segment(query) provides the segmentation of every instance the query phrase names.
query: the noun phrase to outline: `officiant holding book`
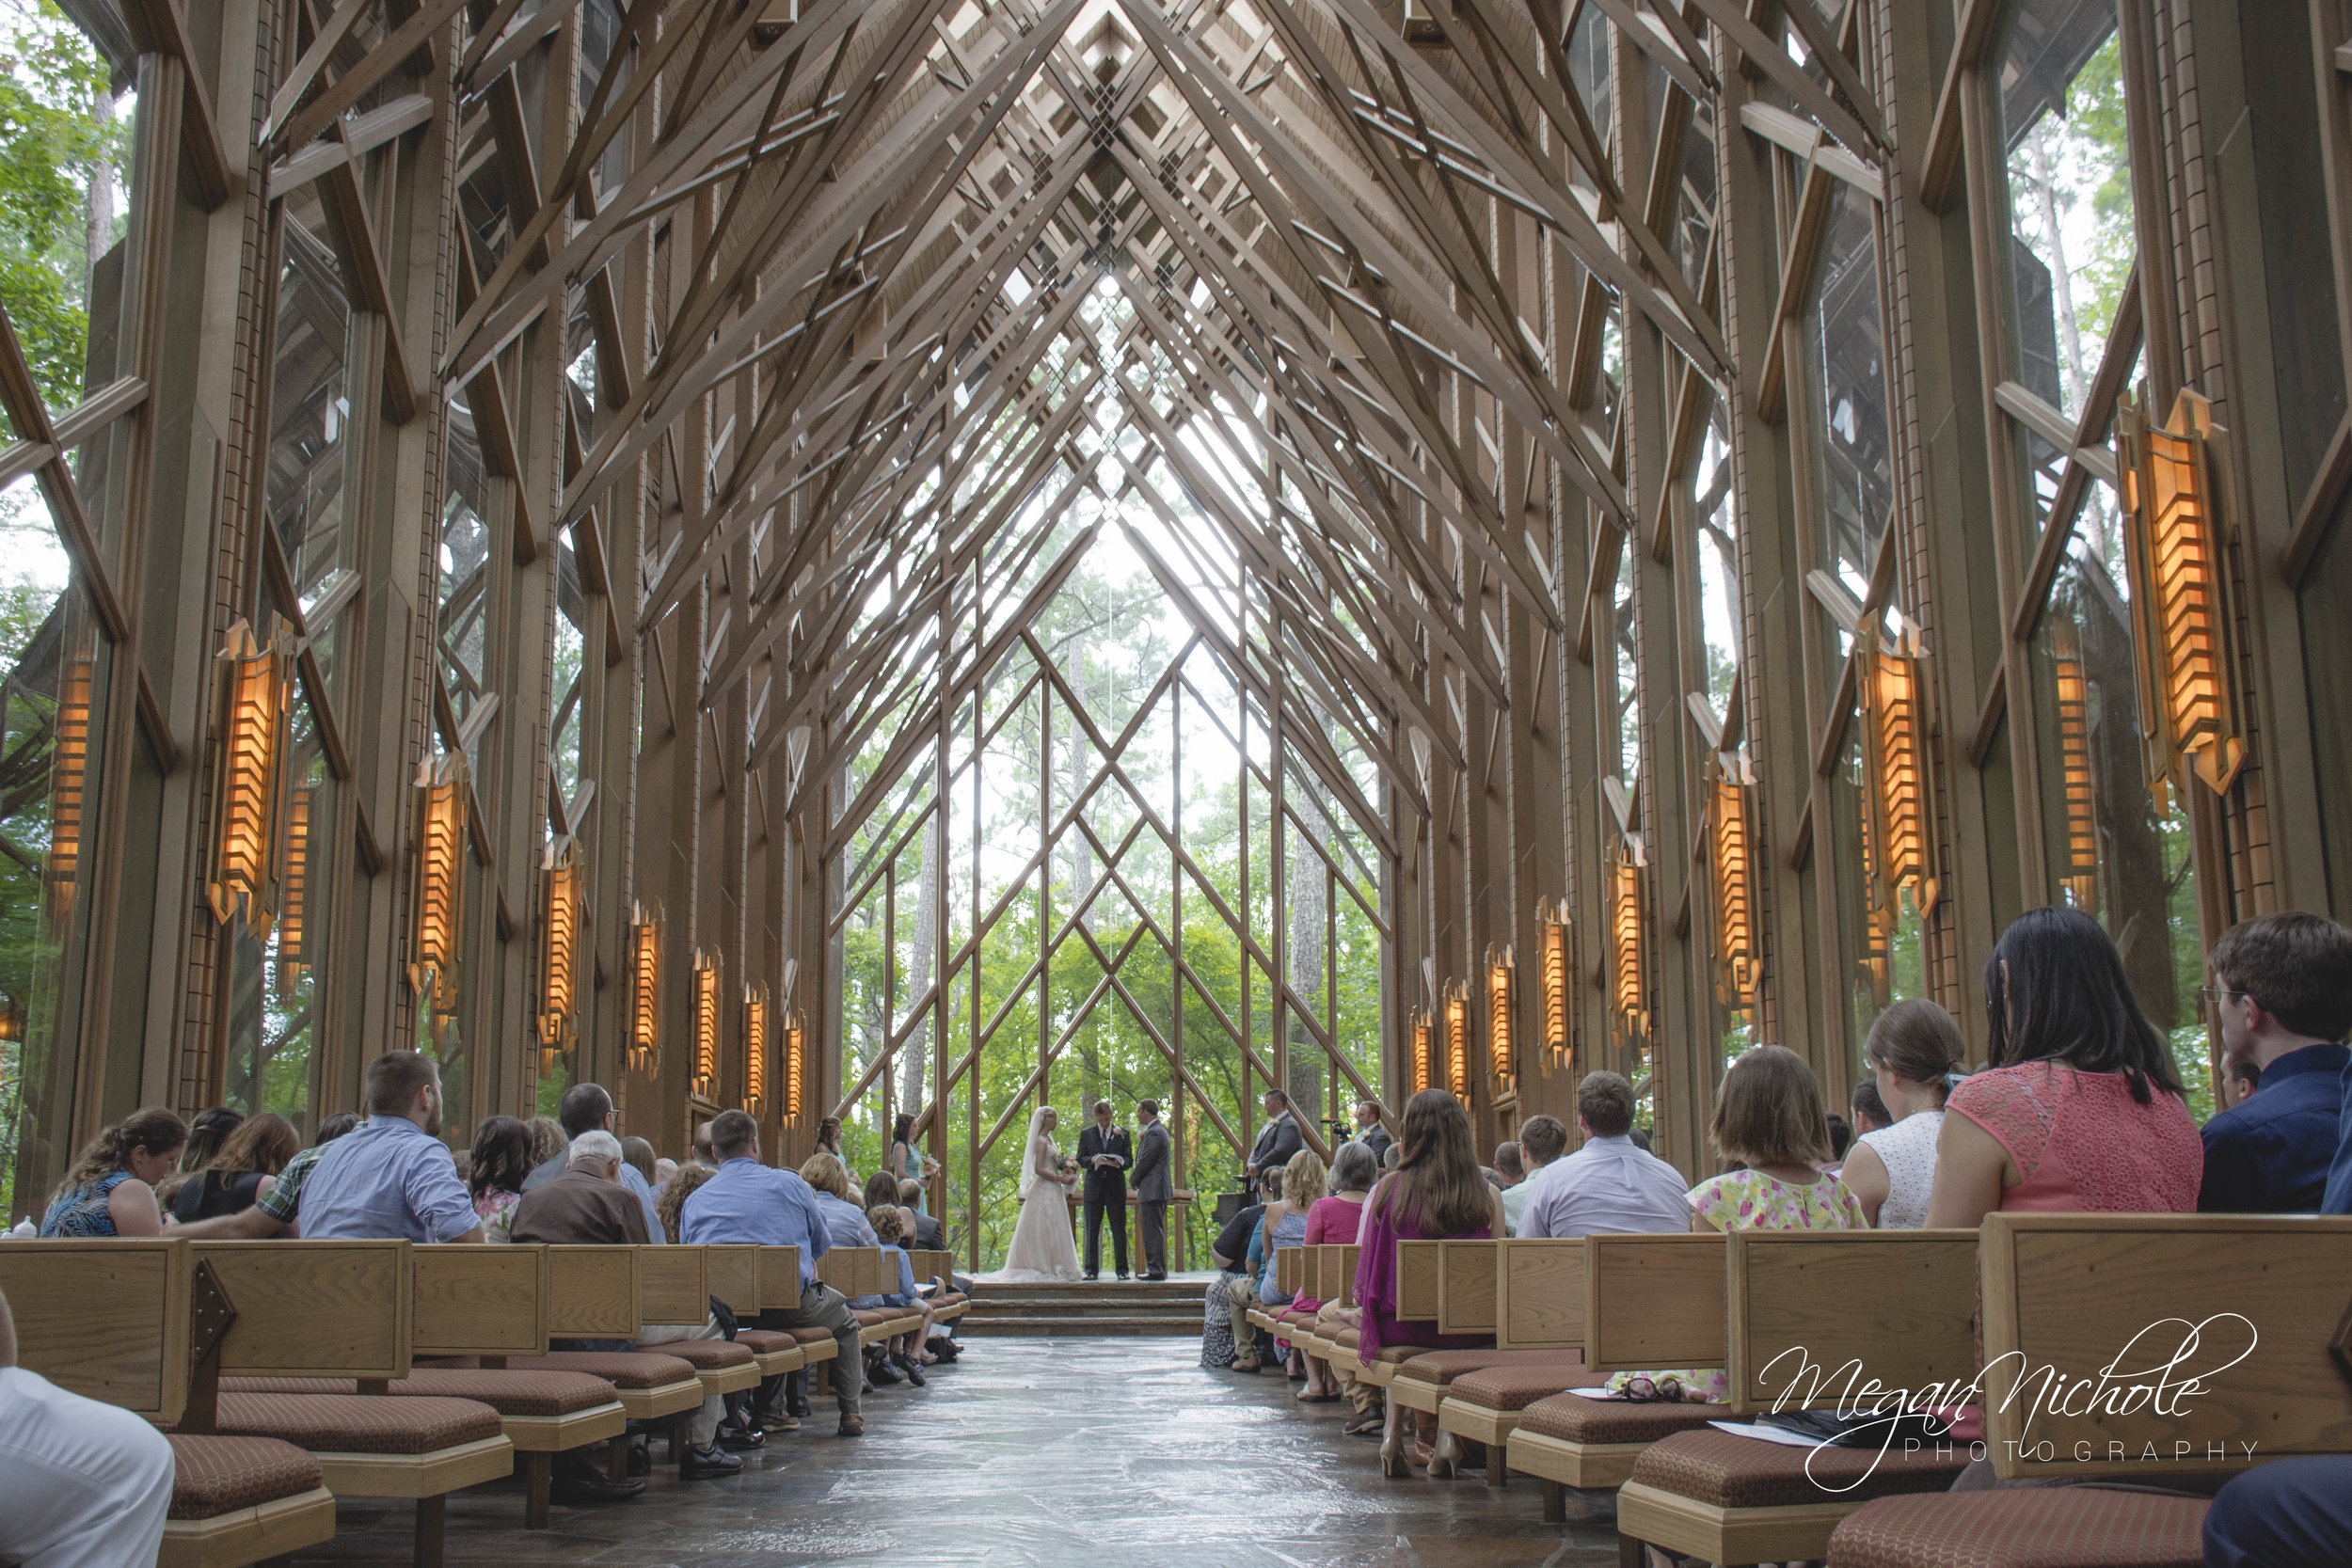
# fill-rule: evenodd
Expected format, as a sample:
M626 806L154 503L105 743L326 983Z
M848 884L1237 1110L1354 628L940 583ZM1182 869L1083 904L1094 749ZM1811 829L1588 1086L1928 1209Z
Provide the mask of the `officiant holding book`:
M1113 1125L1113 1106L1104 1099L1093 1106L1093 1125L1084 1131L1078 1143L1077 1163L1084 1176L1085 1279L1095 1280L1100 1273L1100 1228L1106 1212L1109 1220L1118 1279L1129 1278L1126 1229L1126 1171L1134 1164L1129 1133Z

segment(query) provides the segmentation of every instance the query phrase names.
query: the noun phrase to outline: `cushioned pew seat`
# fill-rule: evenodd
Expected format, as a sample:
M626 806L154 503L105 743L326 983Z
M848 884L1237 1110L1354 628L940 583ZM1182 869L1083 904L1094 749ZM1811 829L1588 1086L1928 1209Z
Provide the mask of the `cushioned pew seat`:
M171 1435L175 1465L173 1494L157 1561L159 1568L209 1568L255 1562L332 1539L335 1532L335 1502L316 1456L276 1438Z
M612 1385L628 1420L654 1420L699 1407L704 1395L703 1384L692 1364L670 1354L643 1352L555 1352L534 1356L511 1356L506 1363L509 1370L548 1370L581 1373ZM423 1364L437 1369L480 1370L477 1356L441 1358Z
M1676 1433L1705 1428L1710 1420L1732 1418L1728 1404L1649 1403L1591 1399L1565 1392L1531 1402L1519 1414L1518 1423L1507 1438L1507 1467L1547 1481L1581 1488L1613 1488L1623 1485L1639 1455L1651 1445Z
M1594 1381L1576 1351L1492 1353L1534 1357L1484 1365L1455 1372L1446 1385L1438 1414L1439 1429L1493 1447L1502 1445L1518 1423L1521 1413L1528 1405ZM1502 1473L1499 1452L1490 1456L1489 1480L1501 1483ZM1419 1361L1407 1364L1402 1376L1416 1377Z
M385 1392L389 1397L462 1399L487 1405L499 1414L504 1433L520 1452L555 1452L619 1434L628 1418L612 1382L583 1372L539 1370L463 1370L418 1366L407 1378L389 1382ZM325 1378L224 1378L219 1385L223 1392L358 1395L355 1380Z
M799 1342L791 1334L783 1331L739 1328L735 1342L749 1349L755 1356L761 1378L780 1375L799 1369L805 1362Z
M1797 1448L1707 1429L1674 1433L1648 1447L1634 1462L1629 1478L1618 1491L1619 1536L1715 1562L1819 1560L1838 1522L1873 1498L1947 1491L1967 1463L1967 1448L1904 1450L1835 1447Z
M1541 1368L1564 1376L1551 1392L1560 1392L1583 1375L1581 1358L1578 1352L1551 1350L1501 1350L1489 1349L1426 1350L1401 1364L1391 1386L1391 1395L1406 1408L1435 1413L1456 1378L1500 1368Z
M787 1331L802 1349L804 1365L810 1366L835 1358L838 1354L838 1344L830 1330L811 1326L794 1327Z
M224 1392L217 1399L215 1424L219 1436L279 1438L317 1457L326 1486L337 1495L426 1499L511 1473L514 1450L496 1410L476 1402L448 1398Z
M1830 1568L2201 1568L2202 1525L2208 1499L2089 1486L1888 1497L1867 1503L1836 1527L1826 1550Z
M694 1369L707 1395L723 1395L757 1386L761 1375L754 1351L746 1345L723 1339L689 1339L660 1342L654 1353L685 1361Z

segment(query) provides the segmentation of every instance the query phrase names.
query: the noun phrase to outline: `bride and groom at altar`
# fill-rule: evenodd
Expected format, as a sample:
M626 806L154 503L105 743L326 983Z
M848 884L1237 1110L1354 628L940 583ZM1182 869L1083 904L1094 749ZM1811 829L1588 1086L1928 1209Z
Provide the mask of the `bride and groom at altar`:
M997 1283L1059 1283L1099 1278L1101 1227L1108 1217L1118 1278L1129 1278L1125 1217L1130 1170L1133 1174L1143 1258L1139 1276L1148 1280L1166 1279L1166 1218L1173 1195L1168 1133L1154 1100L1143 1099L1136 1106L1141 1132L1135 1137L1114 1124L1113 1106L1104 1099L1092 1107L1093 1123L1081 1133L1074 1158L1061 1155L1054 1137L1059 1117L1051 1105L1039 1108L1029 1121L1019 1191L1021 1211L1004 1268L980 1279ZM1087 1240L1085 1268L1081 1271L1068 1210L1068 1190L1081 1181Z

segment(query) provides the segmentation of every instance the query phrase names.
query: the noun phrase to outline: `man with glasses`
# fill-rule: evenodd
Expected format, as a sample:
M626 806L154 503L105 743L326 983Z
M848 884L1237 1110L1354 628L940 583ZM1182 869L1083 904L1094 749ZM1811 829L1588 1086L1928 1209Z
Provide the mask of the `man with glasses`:
M2288 911L2243 922L2225 934L2208 956L2213 980L2203 994L2220 1026L2226 1073L2242 1064L2254 1068L2259 1087L2203 1128L2205 1159L2199 1208L2207 1212L2315 1212L2321 1208L2339 1138L2343 1076L2352 1054L2342 1042L2352 1024L2352 932L2323 917Z

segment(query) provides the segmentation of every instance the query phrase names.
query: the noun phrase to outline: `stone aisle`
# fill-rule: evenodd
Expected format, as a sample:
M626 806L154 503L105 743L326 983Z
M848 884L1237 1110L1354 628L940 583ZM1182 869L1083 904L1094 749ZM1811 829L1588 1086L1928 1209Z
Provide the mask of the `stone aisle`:
M741 1564L1009 1565L1166 1568L1613 1568L1616 1541L1606 1516L1561 1527L1540 1522L1537 1485L1522 1477L1495 1494L1472 1472L1451 1482L1381 1481L1375 1442L1342 1436L1345 1404L1298 1405L1287 1380L1200 1370L1196 1342L1171 1339L1000 1338L972 1341L959 1364L940 1370L927 1391L885 1387L866 1399L867 1436L836 1441L821 1414L800 1433L776 1436L730 1481L681 1483L660 1475L635 1503L558 1511L550 1531L522 1531L519 1483L476 1488L450 1500L449 1562L489 1564L584 1563L714 1568ZM394 1564L408 1561L410 1506L354 1500L342 1508L342 1534L298 1562Z

